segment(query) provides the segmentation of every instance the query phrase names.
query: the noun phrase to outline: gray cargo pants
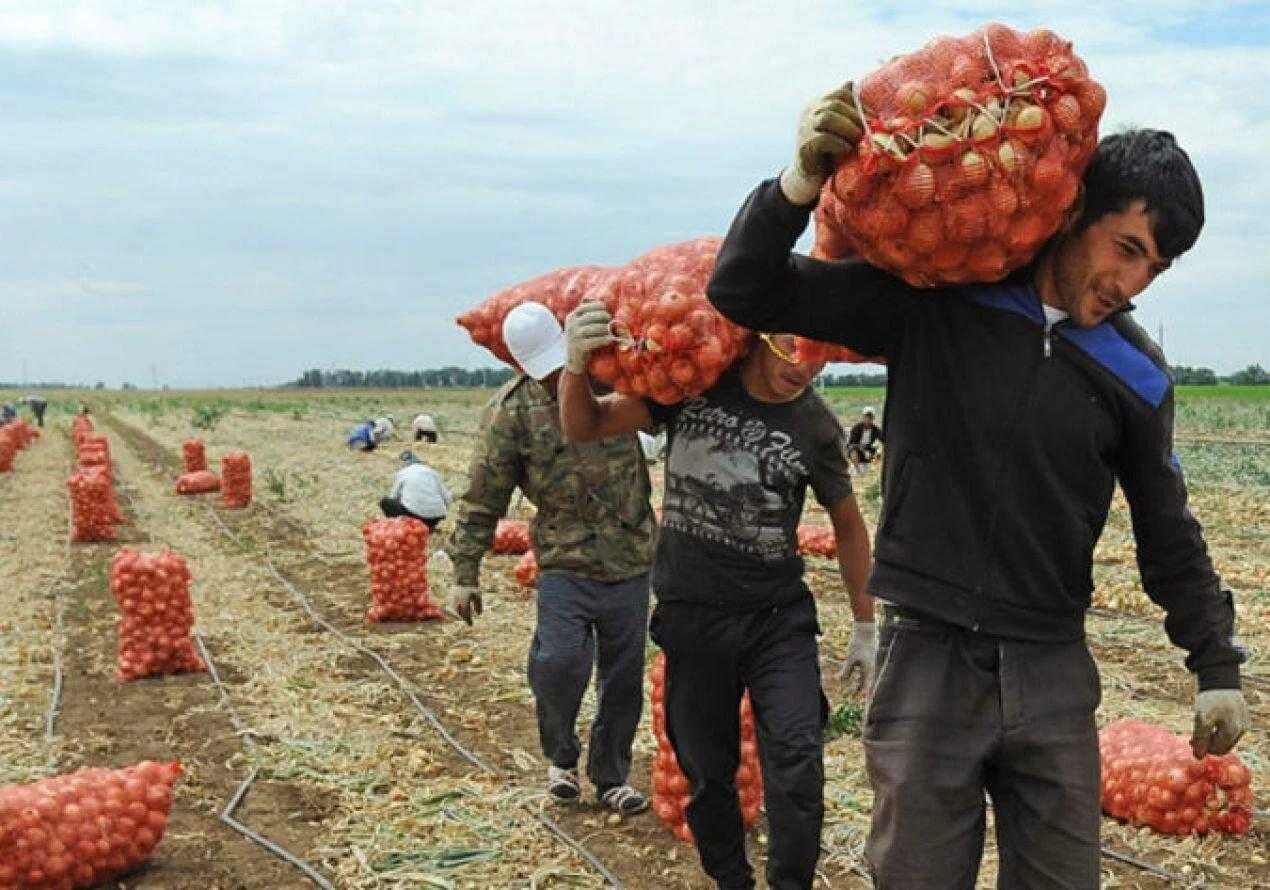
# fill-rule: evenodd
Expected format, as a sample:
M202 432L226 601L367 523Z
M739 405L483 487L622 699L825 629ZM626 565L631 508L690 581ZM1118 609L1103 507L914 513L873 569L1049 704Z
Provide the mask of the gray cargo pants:
M1083 640L1065 643L1036 643L992 637L887 609L879 637L877 673L863 733L866 765L874 793L872 824L865 851L877 887L886 890L969 890L975 886L985 835L985 792L992 800L1000 859L998 888L1098 888L1099 880L1100 784L1098 742L1094 713L1101 699L1097 668Z
M642 710L646 638L650 594L647 573L611 584L564 573L548 572L540 577L537 590L537 626L528 658L528 678L535 697L540 738L544 755L557 767L572 768L578 763L581 747L576 730L578 711L595 663L597 676L597 710L589 737L587 775L599 791L626 783L631 763L631 748Z

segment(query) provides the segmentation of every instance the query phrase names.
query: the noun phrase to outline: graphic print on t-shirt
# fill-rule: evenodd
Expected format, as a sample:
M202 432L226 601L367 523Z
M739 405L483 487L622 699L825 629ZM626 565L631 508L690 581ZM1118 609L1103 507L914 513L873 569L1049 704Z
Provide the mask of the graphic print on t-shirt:
M786 431L771 428L757 417L744 420L726 409L701 397L685 401L674 429L674 441L667 464L663 527L722 545L745 554L767 560L788 559L795 555L788 524L792 497L800 494L809 474L800 450Z

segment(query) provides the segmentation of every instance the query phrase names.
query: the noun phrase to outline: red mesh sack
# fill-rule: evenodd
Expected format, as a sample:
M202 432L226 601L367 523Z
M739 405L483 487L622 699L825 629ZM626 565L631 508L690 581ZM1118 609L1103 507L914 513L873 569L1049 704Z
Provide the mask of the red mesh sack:
M1083 169L1097 146L1097 127L1107 96L1066 41L1047 29L1022 33L993 23L964 38L943 37L870 73L858 86L865 113L866 133L857 152L850 153L827 182L816 211L815 257L837 258L854 253L919 287L996 280L1030 261L1040 246L1054 233L1077 196Z
M797 361L805 363L829 362L860 363L874 363L885 364L885 358L866 356L848 347L802 337L797 337L794 356Z
M243 451L230 451L223 455L221 461L222 502L226 507L241 508L250 504L252 497L252 469L249 455Z
M193 607L189 591L190 572L185 559L170 549L147 555L126 546L114 555L110 564L110 587L121 610L118 639L117 680L124 682L150 676L205 671L206 667L189 636L194 623Z
M77 445L77 458L78 466L82 468L95 467L101 468L109 479L113 480L113 464L110 451L109 441L106 436L88 432Z
M98 886L144 863L164 835L171 808L174 785L181 772L180 763L144 761L122 769L89 768L27 784L0 786L0 890L61 890Z
M178 477L175 487L176 493L184 495L212 493L221 490L221 480L215 473L209 470L202 470L193 472L185 473Z
M526 553L530 547L529 522L521 520L500 519L497 524L491 549L492 553L502 555L518 555Z
M70 496L72 515L72 540L76 542L111 541L116 539L117 506L114 501L112 484L100 468L79 469L67 479L67 486Z
M538 302L548 307L563 326L566 317L577 305L598 279L613 273L612 268L597 266L571 266L562 268L498 292L473 309L457 317L456 322L466 329L474 342L488 349L501 360L516 367L515 362L503 341L502 326L506 315L514 308L524 302Z
M721 242L717 237L705 237L656 249L636 259L617 274L600 282L588 296L600 300L613 316L613 330L620 342L594 352L587 367L590 375L620 392L648 398L667 405L708 390L725 370L747 351L752 342L751 333L727 320L707 300L705 292Z
M409 517L398 517L367 520L362 528L371 580L372 603L366 617L373 622L440 619L444 617L444 608L429 598L426 567L429 530L424 523Z
M92 421L87 415L79 414L72 419L72 438L76 446L88 435L94 431L94 426Z
M836 557L837 553L836 537L832 528L805 524L800 524L797 529L798 552L803 555L810 555L826 557Z
M668 405L711 387L723 371L750 347L749 332L725 319L706 299L705 291L722 239L705 237L655 248L620 268L568 267L496 294L457 320L478 343L490 349L497 357L514 364L500 336L503 319L512 308L530 299L546 304L561 322L584 297L601 301L614 317L613 329L620 343L595 351L588 368L591 375L617 391L647 397Z
M182 449L184 472L189 473L207 469L205 450L205 444L202 439L193 438L182 441Z
M653 796L652 807L657 816L681 841L693 843L692 832L686 821L685 809L691 798L690 784L680 767L665 730L665 654L660 652L654 657L650 671L652 724L658 750L652 769ZM754 718L747 691L740 704L740 762L735 778L744 825L748 828L756 822L763 799L763 782L757 747Z
M17 450L24 450L33 440L39 436L38 430L31 426L23 419L16 419L5 427L13 437Z
M13 470L14 459L18 449L17 437L8 425L0 429L0 472L9 472Z
M118 505L113 476L113 464L110 456L108 440L103 436L89 434L80 443L77 450L77 465L80 470L98 470L107 480L106 499L112 519L116 523L123 522L123 515Z
M1134 720L1120 720L1106 727L1100 734L1101 784L1102 808L1108 815L1172 835L1205 834L1211 830L1240 836L1248 832L1252 819L1251 771L1234 753L1195 760L1188 740L1165 729Z
M535 588L540 574L540 569L533 551L528 549L517 562L514 568L514 576L520 586L527 588Z

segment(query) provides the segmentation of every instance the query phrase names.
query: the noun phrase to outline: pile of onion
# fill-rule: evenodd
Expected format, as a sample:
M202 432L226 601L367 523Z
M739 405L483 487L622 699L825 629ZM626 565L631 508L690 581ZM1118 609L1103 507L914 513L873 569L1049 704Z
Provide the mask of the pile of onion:
M1102 808L1108 815L1170 835L1205 834L1212 830L1237 835L1247 834L1252 822L1251 772L1234 753L1195 760L1188 740L1165 729L1134 720L1120 720L1106 727L1100 734L1101 784Z
M70 496L72 516L72 540L77 542L112 541L116 539L115 525L118 520L118 509L113 494L113 486L102 468L80 469L71 474L66 483Z
M825 557L837 557L837 546L836 537L832 528L805 524L800 524L797 529L798 552L803 555L811 555Z
M179 476L176 482L175 489L176 493L186 495L204 494L219 491L221 487L221 480L214 472L205 469L184 473Z
M646 397L667 405L709 389L727 367L747 351L752 341L749 332L725 319L707 300L705 292L721 242L718 237L705 237L655 248L621 267L568 267L502 291L456 319L476 341L500 358L514 364L502 340L501 325L509 310L529 300L545 304L562 323L583 298L601 301L613 316L613 332L618 341L593 353L587 370L596 380L621 392Z
M429 598L426 565L428 556L427 545L430 531L423 522L408 516L367 520L363 525L362 530L371 582L372 603L367 613L368 620L376 622L440 619L444 617L444 608Z
M530 548L530 541L529 522L522 520L500 519L497 524L490 552L500 555L518 555L526 553Z
M182 441L183 473L191 473L207 469L205 449L205 444L202 439L193 438Z
M172 805L173 787L182 770L179 763L145 761L123 769L89 768L27 784L0 787L0 890L65 890L97 886L143 864L163 837Z
M25 419L15 419L4 427L14 438L16 450L24 450L33 441L40 436L39 429L30 425Z
M117 677L120 683L151 676L205 671L206 667L189 637L195 621L190 593L191 574L186 560L171 549L149 554L125 547L116 553L110 564L110 587L121 610L118 638Z
M94 431L94 424L89 416L81 414L77 414L72 420L72 439L77 446L81 443L83 439Z
M540 574L540 569L533 551L528 549L517 562L514 568L514 575L519 585L525 588L535 588Z
M252 469L250 457L245 451L235 450L224 453L221 460L222 502L226 507L241 508L248 506L252 498Z
M15 431L11 429L11 425L0 427L0 472L12 472L15 456L19 449L18 437Z
M826 184L816 211L815 256L833 259L855 254L919 287L997 280L1028 262L1060 226L1064 214L1078 196L1082 172L1097 146L1097 129L1107 95L1072 50L1072 44L1047 29L1022 33L1000 24L990 24L963 38L943 37L870 73L859 85L857 109L864 112L865 133L858 150L847 155Z

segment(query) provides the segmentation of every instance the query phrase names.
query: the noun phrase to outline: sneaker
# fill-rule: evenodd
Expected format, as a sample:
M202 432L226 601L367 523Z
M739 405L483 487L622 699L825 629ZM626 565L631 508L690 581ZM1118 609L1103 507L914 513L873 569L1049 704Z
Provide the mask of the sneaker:
M621 815L632 815L640 813L648 809L649 804L647 798L641 793L629 785L613 786L597 795L598 802Z
M549 768L547 787L548 792L559 801L573 801L578 799L580 795L580 786L576 768L561 768L551 764Z

